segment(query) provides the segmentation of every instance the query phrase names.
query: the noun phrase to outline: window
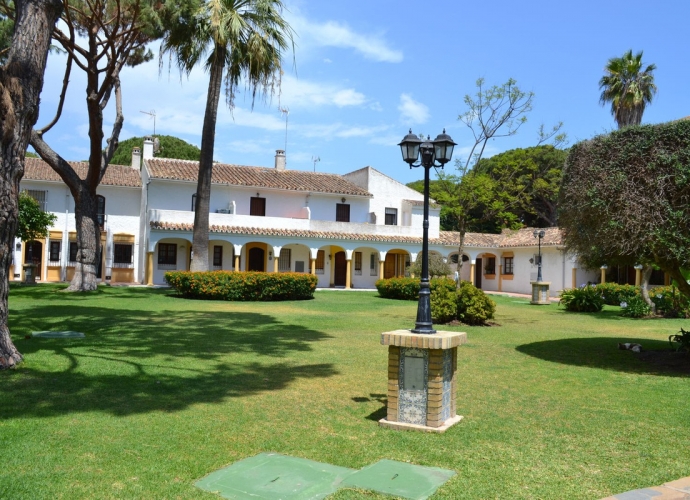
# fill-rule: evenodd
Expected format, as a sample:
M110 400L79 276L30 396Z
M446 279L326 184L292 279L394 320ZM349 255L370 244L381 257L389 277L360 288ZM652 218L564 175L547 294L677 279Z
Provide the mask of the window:
M395 208L385 208L385 225L397 225L397 209Z
M291 269L291 249L281 249L280 255L278 261L278 272L289 272Z
M196 194L193 194L192 196L191 207L191 211L193 212L195 211L196 199Z
M119 244L115 243L114 246L114 259L113 263L117 265L114 267L122 267L116 264L124 265L128 266L133 263L133 246L130 244Z
M104 226L105 218L105 197L101 196L102 195L97 195L97 220L101 230L103 230Z
M304 273L305 266L305 262L303 261L295 261L295 272L298 273Z
M484 270L486 275L491 275L495 274L496 261L495 257L488 257L486 260L485 268Z
M315 268L316 274L324 274L325 254L324 250L319 250L317 253L316 263L315 264Z
M214 245L213 250L213 267L222 268L223 262L222 264L223 258L223 247L220 245Z
M251 197L250 202L250 216L265 216L266 210L266 199L259 197Z
M70 242L69 243L69 261L73 267L77 260L77 255L78 249L77 242L72 241Z
M505 257L504 274L511 275L513 274L513 268L514 258L512 257Z
M158 259L159 269L162 266L173 266L172 269L176 268L177 262L177 244L159 243L158 248Z
M336 221L341 222L350 222L350 205L348 204L338 203L340 204L336 204Z
M354 257L355 257L354 262L355 260L355 270L354 274L357 275L362 275L362 252L355 252Z
M379 275L378 274L376 267L377 257L375 253L370 254L370 275L373 276Z
M459 259L459 255L457 254L452 254L450 257L450 262L453 264L458 264Z
M43 190L26 190L26 193L38 203L42 211L46 212L47 206L47 191Z
M60 260L60 256L61 242L59 241L50 241L49 254L49 260L52 262L59 262Z

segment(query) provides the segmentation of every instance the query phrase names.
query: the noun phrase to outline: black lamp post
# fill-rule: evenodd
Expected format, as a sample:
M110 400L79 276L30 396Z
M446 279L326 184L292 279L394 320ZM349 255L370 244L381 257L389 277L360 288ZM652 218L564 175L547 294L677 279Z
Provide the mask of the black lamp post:
M432 142L428 136L426 141L422 141L410 131L400 143L403 159L411 168L420 166L424 168L424 209L423 232L422 261L422 273L420 287L417 317L415 327L412 331L413 333L430 334L436 333L432 326L428 264L428 239L429 217L429 171L431 167L436 166L442 167L451 160L454 146L456 145L444 129L442 134L438 135Z
M541 241L545 235L545 230L537 230L535 229L533 233L534 237L538 239L538 271L537 282L542 282L542 268L541 247Z

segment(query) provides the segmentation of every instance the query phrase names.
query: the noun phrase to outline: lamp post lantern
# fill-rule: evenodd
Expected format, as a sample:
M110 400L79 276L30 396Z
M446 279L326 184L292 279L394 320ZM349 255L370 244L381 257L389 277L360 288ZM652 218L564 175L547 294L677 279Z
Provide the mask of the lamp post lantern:
M537 282L543 282L542 275L542 269L541 246L541 241L545 235L545 230L537 230L535 229L533 233L534 237L538 239L538 271Z
M415 328L410 331L414 333L429 334L437 333L433 328L431 315L430 292L428 265L428 240L429 218L429 171L431 167L442 167L452 159L453 148L456 144L444 130L432 142L427 135L427 140L423 141L410 131L399 144L401 148L403 159L412 168L420 166L424 168L424 208L422 258L422 273L420 285L418 308Z

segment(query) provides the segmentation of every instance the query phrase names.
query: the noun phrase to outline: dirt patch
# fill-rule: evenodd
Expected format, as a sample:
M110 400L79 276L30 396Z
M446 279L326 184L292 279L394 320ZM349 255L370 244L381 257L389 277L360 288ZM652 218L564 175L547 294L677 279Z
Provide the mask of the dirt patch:
M667 350L657 350L643 351L637 354L638 359L652 365L661 372L683 374L690 375L690 354L682 352L677 352L669 349Z

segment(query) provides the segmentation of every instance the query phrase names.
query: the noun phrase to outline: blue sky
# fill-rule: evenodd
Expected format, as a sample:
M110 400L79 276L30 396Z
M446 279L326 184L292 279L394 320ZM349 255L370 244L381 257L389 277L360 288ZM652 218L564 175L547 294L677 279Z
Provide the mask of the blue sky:
M656 63L655 80L659 90L651 106L646 109L642 123L660 123L690 115L688 47L684 40L690 8L687 0L661 0L654 5L638 0L618 0L559 2L541 0L477 2L439 0L426 3L403 0L286 0L289 11L285 15L297 33L295 55L287 54L281 95L254 104L241 93L232 112L221 102L216 133L215 159L225 163L272 167L275 150L286 146L286 121L278 106L287 107L287 168L312 171L317 156L316 171L343 174L368 165L404 183L422 178L423 172L404 165L397 145L409 129L435 137L444 127L458 144L454 158L463 158L473 143L471 132L457 117L465 111L464 95L475 92L475 81L482 76L488 84L500 84L513 77L521 89L535 92L534 107L516 136L490 141L485 157L513 148L535 146L539 124L549 127L562 120L571 144L616 128L609 108L600 106L598 83L607 60L629 50L644 51L644 63ZM156 112L156 133L176 136L199 146L208 79L201 68L181 79L176 69L159 74L157 60L122 73L124 126L120 139L153 133L153 119L140 111ZM67 102L60 122L44 139L67 160L86 160L88 152L83 73L74 68ZM50 55L37 126L52 118L63 76L65 56ZM106 137L114 115L106 109ZM157 54L158 42L151 48Z

